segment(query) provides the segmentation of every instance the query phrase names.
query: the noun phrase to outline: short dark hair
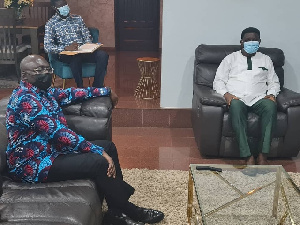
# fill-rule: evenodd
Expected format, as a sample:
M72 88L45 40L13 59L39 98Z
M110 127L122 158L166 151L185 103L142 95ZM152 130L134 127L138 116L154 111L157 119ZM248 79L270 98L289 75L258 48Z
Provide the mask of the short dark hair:
M62 1L60 0L51 0L51 5L54 6L58 3L56 2Z
M52 0L50 1L52 6L56 6L55 5L57 1L58 0Z
M251 27L247 27L249 28L244 29L241 34L241 39L243 39L244 35L247 33L256 33L259 37L260 39L260 32L257 28Z

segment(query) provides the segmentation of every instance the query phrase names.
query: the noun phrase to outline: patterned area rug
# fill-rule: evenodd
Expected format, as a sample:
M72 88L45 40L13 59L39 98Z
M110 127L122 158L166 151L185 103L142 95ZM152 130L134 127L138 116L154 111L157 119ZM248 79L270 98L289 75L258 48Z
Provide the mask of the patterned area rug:
M131 197L130 201L140 206L161 210L165 213L165 219L161 222L157 224L161 225L183 225L187 224L187 218L186 214L188 189L187 187L188 177L188 171L168 170L129 169L123 169L124 179L136 189L135 194ZM289 173L296 184L300 187L300 173Z

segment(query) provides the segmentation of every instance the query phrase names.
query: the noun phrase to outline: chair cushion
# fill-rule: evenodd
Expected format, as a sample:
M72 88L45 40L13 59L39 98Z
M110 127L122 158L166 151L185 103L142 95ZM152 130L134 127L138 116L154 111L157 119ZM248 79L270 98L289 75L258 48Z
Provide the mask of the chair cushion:
M34 221L43 224L51 222L57 224L84 224L88 225L93 224L101 224L102 214L102 204L97 194L94 183L88 180L76 180L72 181L56 182L50 183L28 184L5 181L3 185L4 189L4 193L0 199L0 203L2 210L1 215L1 219L10 222L29 222Z
M259 138L261 135L260 125L259 118L256 114L252 113L248 113L248 133L250 137L254 137ZM277 114L277 122L274 134L274 137L284 137L287 129L287 116L285 113L279 112ZM232 128L231 121L229 114L229 112L225 112L224 115L223 122L222 135L226 137L235 137L234 132Z
M48 55L50 64L53 69L54 69L54 73L58 76L63 79L72 79L73 77L71 69L69 66L69 64L59 61L58 56L57 54L53 54L49 53ZM96 64L94 63L83 63L82 68L82 77L93 77L95 73Z

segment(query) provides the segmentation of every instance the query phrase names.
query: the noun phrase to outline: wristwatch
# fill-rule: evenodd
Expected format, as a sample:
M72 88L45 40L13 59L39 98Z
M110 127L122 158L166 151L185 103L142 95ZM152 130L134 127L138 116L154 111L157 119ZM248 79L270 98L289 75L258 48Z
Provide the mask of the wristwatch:
M276 98L275 95L271 94L269 95L272 96L275 98Z

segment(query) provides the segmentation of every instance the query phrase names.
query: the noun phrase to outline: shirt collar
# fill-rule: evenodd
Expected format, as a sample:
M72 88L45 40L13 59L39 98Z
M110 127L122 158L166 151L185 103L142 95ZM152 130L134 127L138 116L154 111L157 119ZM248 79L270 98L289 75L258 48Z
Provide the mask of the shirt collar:
M28 89L34 92L35 92L35 93L40 95L41 94L47 93L46 91L42 90L39 89L30 83L23 80L21 80L20 83L20 87L24 89Z
M70 15L69 13L69 17L68 15L66 19L62 19L57 12L54 16L57 21L65 21L69 20L73 18L71 13Z
M242 50L239 50L241 56L245 58L247 58L247 56L245 56L242 54ZM258 52L256 52L255 55L251 56L251 58L255 58L256 57Z

